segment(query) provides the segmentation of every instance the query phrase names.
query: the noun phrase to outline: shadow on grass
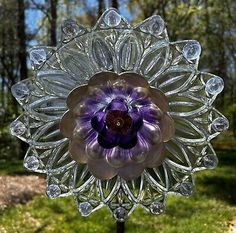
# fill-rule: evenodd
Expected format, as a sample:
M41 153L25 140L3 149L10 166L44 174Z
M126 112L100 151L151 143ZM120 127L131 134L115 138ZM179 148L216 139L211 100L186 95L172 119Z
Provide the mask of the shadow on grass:
M219 163L217 168L215 170L205 171L200 173L196 176L197 186L198 187L200 186L203 194L208 196L222 200L227 202L230 204L236 205L236 153L233 151L228 152L224 151L219 151L217 154L219 159Z
M23 167L23 161L21 160L15 160L11 161L0 161L0 175L32 175L32 172L31 172L27 170Z
M230 204L236 205L236 155L235 151L218 151L217 154L219 159L219 163L218 167L214 170L208 170L197 173L196 178L196 186L199 191L204 195L222 200L227 202ZM6 161L0 162L0 175L29 175L36 174L26 170L23 166L23 161L19 160L14 161Z

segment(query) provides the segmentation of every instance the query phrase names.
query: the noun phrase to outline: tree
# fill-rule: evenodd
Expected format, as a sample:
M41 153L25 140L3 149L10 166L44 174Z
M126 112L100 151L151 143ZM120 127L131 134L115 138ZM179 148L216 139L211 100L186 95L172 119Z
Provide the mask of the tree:
M133 21L139 21L154 14L159 14L164 18L167 24L168 32L171 41L186 39L194 39L199 41L203 49L199 66L201 71L202 70L208 71L224 78L225 88L219 97L216 103L217 107L227 113L236 129L236 109L231 106L236 100L236 82L235 84L236 76L236 38L235 34L236 30L236 14L232 13L236 11L236 1L232 0L220 1L222 0L206 0L200 1L196 0L188 1L164 0L131 0L127 3L130 10L138 13Z
M50 25L50 45L52 46L56 46L57 42L57 8L58 0L50 0L50 15L49 19Z
M116 0L110 0L111 2L111 7L118 9L119 8L118 1Z
M105 4L104 0L98 0L98 17L100 17L104 11L105 9Z
M25 5L24 0L18 0L18 19L17 32L19 43L18 54L20 67L19 70L20 79L22 80L27 78L28 77L27 62L26 43L26 32L25 21Z

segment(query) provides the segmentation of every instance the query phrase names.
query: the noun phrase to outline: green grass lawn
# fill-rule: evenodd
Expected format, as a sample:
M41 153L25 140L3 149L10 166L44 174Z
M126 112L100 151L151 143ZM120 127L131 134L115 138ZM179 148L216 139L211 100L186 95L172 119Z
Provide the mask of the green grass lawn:
M12 161L0 161L0 175L25 175L30 174L23 166L23 162L19 160L16 160Z
M219 160L219 165L217 169L209 171L203 171L196 174L196 188L195 193L192 197L188 198L177 196L169 196L166 208L166 213L160 216L154 216L147 213L141 209L137 209L128 219L126 223L126 232L129 233L157 233L161 232L170 233L222 233L227 232L229 222L236 217L236 160L234 152L218 152ZM80 232L93 233L97 232L106 233L110 233L115 232L115 224L109 212L105 209L96 212L86 218L81 217L77 212L75 204L72 198L65 198L50 200L45 197L38 196L25 205L19 205L0 212L0 232L15 233L73 233ZM1 174L8 174L2 171ZM16 169L16 173L20 170ZM13 170L10 174L14 174Z

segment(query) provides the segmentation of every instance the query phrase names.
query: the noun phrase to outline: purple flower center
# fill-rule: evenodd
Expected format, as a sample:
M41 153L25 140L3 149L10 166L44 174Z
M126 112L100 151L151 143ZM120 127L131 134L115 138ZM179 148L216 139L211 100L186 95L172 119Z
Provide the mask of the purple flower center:
M129 109L126 102L125 97L117 97L110 102L105 109L101 109L95 113L91 120L91 124L94 130L98 131L98 139L97 137L98 142L103 148L110 149L114 147L118 146L124 149L130 149L137 144L137 132L141 127L143 123L143 119L141 115L135 107Z
M124 134L124 135L128 133L130 131L132 124L132 119L126 112L117 110L109 110L106 117L106 124L108 128L109 129L113 132L115 133Z

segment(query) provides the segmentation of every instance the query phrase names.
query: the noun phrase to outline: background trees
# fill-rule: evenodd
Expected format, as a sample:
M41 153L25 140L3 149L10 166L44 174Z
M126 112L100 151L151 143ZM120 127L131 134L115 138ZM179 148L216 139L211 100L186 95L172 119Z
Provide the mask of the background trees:
M34 44L46 44L55 46L60 39L60 24L66 18L72 18L83 24L90 25L94 25L97 19L109 5L118 9L135 23L154 14L159 14L165 19L169 32L170 40L195 39L199 41L203 48L200 65L201 70L209 71L223 77L225 84L225 91L218 97L217 107L225 113L231 122L231 128L235 137L236 133L236 61L236 0L191 0L187 1L183 0L91 0L17 0L0 0L0 82L1 86L0 93L0 114L1 132L7 132L6 128L11 120L15 117L19 110L15 102L10 93L10 89L13 84L32 75L29 68L27 49ZM0 133L1 141L8 135L1 148L7 148L7 142L13 140L7 133ZM2 154L0 150L0 159Z

